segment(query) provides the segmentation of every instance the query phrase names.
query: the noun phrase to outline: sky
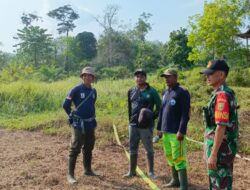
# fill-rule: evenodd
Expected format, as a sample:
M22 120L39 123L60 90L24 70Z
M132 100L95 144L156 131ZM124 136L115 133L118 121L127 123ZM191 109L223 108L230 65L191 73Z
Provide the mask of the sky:
M97 39L103 31L99 24L95 21L94 17L102 16L107 5L117 5L119 8L118 15L118 19L121 24L128 24L129 27L133 27L142 13L150 13L153 15L149 20L152 25L152 29L146 36L147 40L154 41L160 41L164 43L168 41L170 32L180 29L180 27L188 27L188 17L197 14L202 14L203 10L204 0L0 0L0 24L1 28L0 43L0 50L11 53L16 49L12 46L18 42L12 37L16 36L17 30L23 28L21 21L21 17L23 13L32 13L42 17L44 22L33 23L47 29L49 33L55 37L59 36L56 29L56 21L46 15L48 12L61 6L70 4L74 10L81 16L75 23L76 27L69 35L74 36L79 33L85 31L92 32Z

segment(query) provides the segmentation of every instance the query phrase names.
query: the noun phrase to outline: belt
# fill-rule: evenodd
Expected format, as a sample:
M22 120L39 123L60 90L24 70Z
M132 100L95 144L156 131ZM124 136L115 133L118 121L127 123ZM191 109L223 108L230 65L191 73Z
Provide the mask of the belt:
M87 119L81 119L85 122L91 122L96 119L94 118L96 117L92 117Z
M94 118L96 117L93 117L85 119L79 118L74 118L74 121L79 122L83 121L84 122L91 122L96 119Z

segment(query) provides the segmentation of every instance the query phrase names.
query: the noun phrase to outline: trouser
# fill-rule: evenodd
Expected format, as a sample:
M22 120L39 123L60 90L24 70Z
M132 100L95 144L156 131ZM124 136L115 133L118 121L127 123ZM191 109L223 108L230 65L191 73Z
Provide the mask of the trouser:
M154 154L153 144L152 141L153 134L153 130L152 128L148 128L144 129L136 127L129 126L129 146L130 154L133 155L138 154L139 144L140 140L142 141L143 145L146 150L148 156L153 156Z
M186 149L186 138L184 137L185 138L181 141L178 141L176 138L176 134L168 133L163 133L163 147L165 155L167 159L168 164L172 167L175 167L176 170L180 170L185 169L187 168Z
M233 164L235 156L236 155L231 154L231 155L219 152L217 157L217 170L208 170L209 184L209 189L212 190L222 190L220 189L227 190L232 190L233 176ZM206 150L206 155L207 159L209 158L211 154L211 149L209 145Z
M82 148L83 160L83 164L86 171L87 168L87 170L91 169L92 151L94 147L95 141L95 128L85 128L85 133L83 134L81 129L72 127L72 135L70 143L69 159L76 159Z

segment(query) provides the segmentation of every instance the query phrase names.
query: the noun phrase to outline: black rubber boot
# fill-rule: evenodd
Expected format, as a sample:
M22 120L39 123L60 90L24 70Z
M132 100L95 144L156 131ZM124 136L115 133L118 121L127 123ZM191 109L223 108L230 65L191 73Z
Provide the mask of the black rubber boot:
M91 176L96 176L98 175L94 173L91 168L92 157L92 153L84 153L83 165L84 167L84 175Z
M125 178L130 178L136 176L137 159L137 154L133 154L135 155L130 155L130 168L128 173L123 176Z
M171 181L167 184L163 185L163 187L169 188L176 187L180 187L180 181L179 183L178 173L176 169L174 168L176 167L172 167L172 177Z
M154 155L152 154L147 154L148 161L148 165L149 171L148 176L153 179L157 178L156 177L154 173Z
M70 184L78 183L77 182L77 181L74 176L74 173L76 161L77 157L75 156L71 157L73 156L69 156L68 165L68 170L67 179Z
M178 175L180 183L180 190L188 190L188 186L187 173L186 169L183 169L178 171Z

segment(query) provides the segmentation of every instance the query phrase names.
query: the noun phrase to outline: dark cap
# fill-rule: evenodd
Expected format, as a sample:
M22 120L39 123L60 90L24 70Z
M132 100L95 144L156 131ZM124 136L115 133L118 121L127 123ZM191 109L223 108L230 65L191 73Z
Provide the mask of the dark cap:
M225 60L221 60L217 59L215 60L209 61L207 67L207 69L200 72L200 74L203 74L208 75L212 74L216 71L224 71L226 75L227 75L229 71L229 67L226 62Z
M161 77L172 76L172 75L177 76L177 71L172 69L169 69L165 70L163 74L160 75Z
M147 75L145 71L141 69L137 69L134 73L134 77L135 76L139 74L141 74L146 77L146 75Z

